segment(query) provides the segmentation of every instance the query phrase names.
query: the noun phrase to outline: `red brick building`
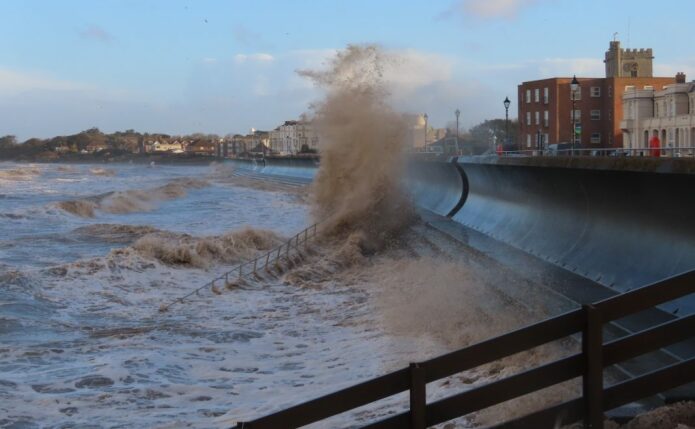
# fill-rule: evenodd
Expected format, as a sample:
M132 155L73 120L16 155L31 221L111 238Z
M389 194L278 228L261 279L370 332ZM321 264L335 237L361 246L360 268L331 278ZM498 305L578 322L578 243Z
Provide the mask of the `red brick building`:
M652 53L651 49L631 50L620 49L619 42L613 41L606 55L606 78L577 78L580 86L574 97L575 117L574 121L581 130L575 138L575 148L585 148L622 147L622 131L619 125L623 117L622 106L622 97L625 90L652 88L659 91L669 84L675 83L675 77L651 77L651 67ZM573 135L572 98L570 87L572 77L559 77L526 82L518 86L519 135L518 146L519 150L537 149L540 142L546 148L549 144L564 143L571 143Z

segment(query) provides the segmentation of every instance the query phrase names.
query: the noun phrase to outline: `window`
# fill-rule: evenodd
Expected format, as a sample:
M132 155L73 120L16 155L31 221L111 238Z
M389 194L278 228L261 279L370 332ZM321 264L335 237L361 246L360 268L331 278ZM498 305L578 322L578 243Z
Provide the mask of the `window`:
M612 95L613 90L612 92L612 86L609 86L608 89L608 97L611 98L613 94Z
M577 101L581 100L581 87L582 86L578 87L576 91L572 92L571 90L570 92L570 96L573 100Z
M549 102L549 88L547 87L545 87L543 93L543 100L544 104L548 104Z
M546 146L549 142L549 134L548 133L544 134L544 136L543 141Z
M590 114L591 116L591 120L600 120L601 118L601 111L599 110L591 110Z
M591 97L600 97L601 95L601 87L591 87Z
M571 111L570 114L570 118L573 122L577 122L581 121L581 110L577 109L578 110Z
M646 90L652 90L655 88L651 85L645 85L644 88Z
M535 112L535 123L536 125L540 125L540 112L536 111L538 112Z
M591 134L591 138L590 141L592 144L596 144L601 142L601 134L597 132Z
M635 86L633 85L626 85L625 88L626 93L628 91L633 91L635 90Z
M544 127L548 127L549 125L549 111L545 110L547 111L544 111Z
M537 87L534 91L534 98L536 103L540 102L540 89L538 88Z
M532 90L528 89L526 91L526 103L530 103L531 101L531 91Z
M529 134L527 134L527 147L531 148L531 135Z
M526 125L531 125L531 112L526 112Z

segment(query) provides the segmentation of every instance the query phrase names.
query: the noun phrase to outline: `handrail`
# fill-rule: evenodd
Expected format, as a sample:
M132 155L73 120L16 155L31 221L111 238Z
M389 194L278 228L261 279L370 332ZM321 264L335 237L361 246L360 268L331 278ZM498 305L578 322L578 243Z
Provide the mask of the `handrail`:
M628 386L642 386L636 391L643 395L629 401L625 398L634 396L630 389L617 385L603 390L603 368L687 339L695 335L695 315L678 318L610 342L603 343L602 334L603 324L690 294L695 292L695 270L693 270L598 302L447 354L387 374L249 422L238 423L236 429L289 428L303 426L408 390L412 393L410 410L364 426L368 428L420 428L444 422L464 415L579 376L584 377L584 397L538 412L503 424L498 427L535 427L528 422L548 422L564 413L564 423L570 423L583 417L596 428L602 427L602 411L695 380L693 359L677 364L673 367L688 371L674 379L674 369L665 368L630 380L622 384ZM576 333L583 332L583 351L578 353L428 404L424 402L426 384ZM641 380L647 376L651 380L659 374L670 378L646 385Z
M237 276L237 280L241 280L245 277L252 275L256 275L259 269L263 269L267 271L272 261L277 266L283 256L289 261L291 249L294 249L298 253L300 244L304 244L305 250L308 246L309 240L317 237L317 228L320 222L317 222L296 234L287 240L282 244L255 258L239 264L230 270L186 294L176 299L165 305L159 306L159 312L164 312L168 311L170 307L177 303L183 303L184 300L194 295L198 295L204 289L209 288L215 293L220 293L216 286L216 282L224 281L224 285L228 287L230 277ZM252 267L249 270L245 272L245 267ZM265 258L265 263L258 264Z
M489 156L555 156L559 155L564 156L590 156L594 157L601 156L621 156L644 157L691 157L695 156L695 147L671 147L649 148L623 148L609 147L581 148L577 147L573 148L552 149L547 147L516 150L497 152Z

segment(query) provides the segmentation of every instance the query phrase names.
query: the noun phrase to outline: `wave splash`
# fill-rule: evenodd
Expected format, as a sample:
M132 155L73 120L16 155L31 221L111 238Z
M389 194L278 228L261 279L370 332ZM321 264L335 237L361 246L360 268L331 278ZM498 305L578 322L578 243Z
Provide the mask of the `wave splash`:
M0 180L23 181L28 181L32 180L38 176L42 174L41 170L37 168L32 166L28 166L28 167L8 169L9 170L0 170Z
M96 212L100 211L115 214L122 214L154 210L159 202L171 200L184 197L190 189L199 189L210 185L207 181L191 178L180 178L172 181L162 186L144 190L137 190L117 191L77 200L70 200L57 203L57 207L73 215L88 218L96 217Z
M145 258L154 259L166 265L179 265L200 268L207 268L214 263L234 263L253 258L260 251L270 250L283 242L282 238L271 231L249 228L245 228L240 230L229 232L219 236L196 237L189 235L162 231L147 234L137 240L130 248Z
M322 234L327 237L342 238L352 235L351 241L368 253L383 247L414 220L414 212L409 200L403 193L400 186L404 165L404 134L408 126L403 115L397 112L387 103L388 93L382 80L383 67L388 62L396 62L396 58L374 45L350 45L333 59L326 71L305 70L298 72L326 91L326 97L312 106L313 116L312 121L321 136L320 145L321 163L313 187L314 217L325 220L322 224Z

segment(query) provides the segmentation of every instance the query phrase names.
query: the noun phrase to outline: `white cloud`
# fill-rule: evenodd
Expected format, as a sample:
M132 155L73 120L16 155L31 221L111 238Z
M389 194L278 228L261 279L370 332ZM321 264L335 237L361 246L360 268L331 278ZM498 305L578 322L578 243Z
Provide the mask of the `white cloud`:
M439 18L446 18L451 16L460 15L464 17L471 17L481 19L511 19L516 18L523 9L530 7L543 0L457 0L446 10L440 14Z
M0 68L0 95L16 95L28 91L39 90L62 91L91 90L93 87L81 83L58 79L42 74L21 72L8 69Z
M234 61L239 64L247 62L253 62L260 63L271 62L275 59L272 55L265 53L256 53L252 54L238 54L234 56Z
M537 61L528 62L527 67L533 69L537 70L538 76L530 80L554 77L567 77L575 75L586 77L603 77L605 74L605 66L602 60L594 58L548 58Z
M681 63L675 64L668 64L660 63L654 65L654 75L660 77L674 77L678 72L682 72L686 74L686 79L692 81L695 77L695 59L687 59Z

